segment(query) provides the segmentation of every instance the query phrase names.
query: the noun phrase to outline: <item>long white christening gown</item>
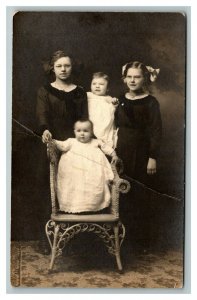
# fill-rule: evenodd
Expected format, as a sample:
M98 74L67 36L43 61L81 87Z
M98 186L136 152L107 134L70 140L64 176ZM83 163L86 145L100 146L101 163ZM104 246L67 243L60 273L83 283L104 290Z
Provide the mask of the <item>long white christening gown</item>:
M110 147L97 139L93 139L87 143L81 143L74 138L70 138L65 141L56 141L56 144L59 150L63 152L59 162L57 178L57 194L60 210L65 212L74 213L92 211L97 211L109 206L111 197L108 185L109 181L113 179L114 176L110 164L104 154L110 155L114 150Z

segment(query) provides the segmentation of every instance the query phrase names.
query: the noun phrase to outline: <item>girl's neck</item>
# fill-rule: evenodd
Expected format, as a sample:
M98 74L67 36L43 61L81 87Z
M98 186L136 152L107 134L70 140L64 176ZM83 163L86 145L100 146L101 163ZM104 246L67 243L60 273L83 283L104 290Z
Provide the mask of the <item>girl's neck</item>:
M144 95L145 93L143 89L139 89L141 90L137 90L135 91L129 90L128 94L132 97Z
M68 92L69 91L74 90L72 89L76 88L76 85L71 82L70 78L66 79L68 80L63 80L57 79L52 83L50 84L54 87L59 90L63 90Z
M130 91L126 93L126 97L131 100L139 99L144 96L149 94L144 91L145 90L139 89L141 90L134 91L128 90Z

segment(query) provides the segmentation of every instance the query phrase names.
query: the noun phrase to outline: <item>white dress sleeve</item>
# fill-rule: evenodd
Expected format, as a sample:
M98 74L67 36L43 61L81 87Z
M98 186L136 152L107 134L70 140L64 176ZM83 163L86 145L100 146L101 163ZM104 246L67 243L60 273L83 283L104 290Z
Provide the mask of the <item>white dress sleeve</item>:
M67 152L69 149L70 151L70 149L72 145L72 140L74 140L70 138L64 141L55 140L55 143L57 147L57 149L61 151L62 152Z

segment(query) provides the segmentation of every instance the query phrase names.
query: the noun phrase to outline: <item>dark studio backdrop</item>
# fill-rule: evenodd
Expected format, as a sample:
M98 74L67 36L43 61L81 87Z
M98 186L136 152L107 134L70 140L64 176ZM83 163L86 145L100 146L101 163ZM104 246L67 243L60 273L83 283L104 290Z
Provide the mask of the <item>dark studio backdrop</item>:
M159 191L161 194L155 194L154 213L158 216L153 227L160 228L159 234L162 241L170 247L180 247L183 241L184 219L184 144L185 106L185 69L186 17L180 13L137 13L103 12L99 13L87 12L18 12L13 19L13 103L12 110L13 118L31 130L35 130L36 126L35 110L37 90L46 80L41 61L48 59L55 50L63 49L84 64L84 68L77 82L89 91L92 72L103 71L110 75L110 94L117 97L125 90L121 78L121 68L127 61L138 60L161 70L152 93L159 100L163 123L163 137L160 156L158 160L158 172L155 190ZM13 120L12 127L12 214L11 231L13 240L27 240L38 239L40 217L38 213L40 202L49 200L44 198L47 187L42 184L40 158L40 150L43 146L40 139L32 135ZM162 194L173 196L168 197Z

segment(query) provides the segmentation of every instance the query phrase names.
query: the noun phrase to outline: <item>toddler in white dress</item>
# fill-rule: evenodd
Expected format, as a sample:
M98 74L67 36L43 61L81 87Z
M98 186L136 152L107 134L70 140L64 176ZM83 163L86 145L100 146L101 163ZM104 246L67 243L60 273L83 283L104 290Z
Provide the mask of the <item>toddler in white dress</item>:
M91 92L87 92L88 105L89 119L93 122L94 128L94 134L97 138L101 140L110 146L115 148L116 133L114 125L114 115L118 102L118 98L112 98L111 96L107 95L109 82L109 76L101 72L98 72L93 74L91 85Z
M89 120L80 120L75 123L74 130L75 138L70 138L64 141L60 141L54 140L57 147L62 153L59 163L57 178L57 194L60 210L65 212L72 213L89 212L102 210L110 205L111 196L108 185L109 181L113 180L114 176L110 164L105 155L106 154L112 157L112 162L116 162L118 158L113 148L98 139L93 139L93 123Z

